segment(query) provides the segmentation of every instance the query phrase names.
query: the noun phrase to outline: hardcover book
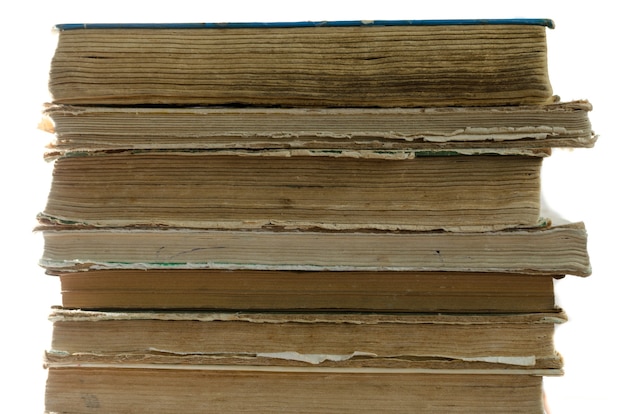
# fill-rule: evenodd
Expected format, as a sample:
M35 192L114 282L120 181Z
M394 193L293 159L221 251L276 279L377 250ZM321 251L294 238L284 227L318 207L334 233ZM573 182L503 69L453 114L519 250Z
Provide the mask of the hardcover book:
M552 21L545 19L512 19L506 20L376 21L215 24L71 24L58 26L58 46L51 65L49 88L55 102L69 104L143 105L212 105L400 107L542 104L553 100L547 68L546 28L553 27Z

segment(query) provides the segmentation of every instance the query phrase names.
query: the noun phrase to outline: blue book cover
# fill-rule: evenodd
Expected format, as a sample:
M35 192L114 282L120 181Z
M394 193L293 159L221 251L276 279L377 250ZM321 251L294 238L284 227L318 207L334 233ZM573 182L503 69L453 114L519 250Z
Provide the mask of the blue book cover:
M339 27L362 26L419 26L464 25L536 25L551 28L556 27L551 19L543 18L516 18L514 19L454 19L432 20L356 20L334 21L310 21L288 22L247 22L203 23L79 23L59 24L54 27L59 30L94 29L135 28L165 29L204 28L278 28L301 27Z

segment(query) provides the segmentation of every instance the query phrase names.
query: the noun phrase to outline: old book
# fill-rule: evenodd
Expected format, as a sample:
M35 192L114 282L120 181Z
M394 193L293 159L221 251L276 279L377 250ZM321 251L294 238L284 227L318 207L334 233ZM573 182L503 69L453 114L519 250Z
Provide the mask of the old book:
M312 414L382 412L386 413L497 414L505 413L530 414L543 414L542 377L535 375L500 374L492 375L467 373L462 375L442 371L437 373L406 370L325 370L321 369L295 370L261 370L252 368L218 369L203 369L196 367L165 366L155 369L139 366L115 368L88 365L79 367L50 367L46 391L46 412L83 412L98 413L127 412L151 414L206 413L308 413Z
M363 311L386 312L451 312L498 313L555 312L554 282L552 276L522 274L461 272L399 272L387 271L371 272L285 271L194 269L118 269L114 270L93 270L81 272L64 272L59 274L62 304L66 308L89 309L207 309L241 311Z
M127 24L67 24L58 26L58 45L51 63L49 86L54 102L70 104L142 105L213 105L393 107L543 104L552 101L552 89L548 78L546 29L554 26L549 19L512 19L508 20L366 21L273 23Z
M40 216L40 221L101 227L130 226L159 226L220 229L260 229L266 227L297 229L451 230L480 231L517 227L531 227L545 224L540 211L540 172L543 158L540 150L523 155L486 155L434 154L396 153L358 157L323 154L285 154L284 150L255 152L189 151L182 152L138 151L63 157L55 161L51 188L45 209Z
M591 270L587 248L587 234L583 223L572 223L540 228L477 232L304 231L256 230L226 230L134 228L83 228L76 226L45 226L37 229L43 233L44 247L40 263L49 270L58 272L105 268L143 269L148 268L175 269L180 268L280 270L397 271L468 271L560 275L567 274L585 276L590 274Z
M50 412L79 412L83 410L113 412L131 409L135 412L168 413L184 408L186 412L358 412L369 411L400 412L501 412L540 413L542 406L541 389L542 375L561 375L561 360L552 347L553 324L565 321L562 314L492 315L453 315L419 314L397 315L330 313L307 314L281 313L263 313L89 312L58 309L52 316L54 322L52 346L47 355L48 378L46 390L46 409Z
M588 114L592 108L586 100L547 105L480 107L403 108L314 108L204 107L142 107L50 105L45 111L42 128L56 134L48 152L49 157L77 153L109 150L148 149L302 149L339 152L401 150L477 152L501 152L527 149L592 147L597 139L592 130Z
M341 312L335 313L226 312L132 312L126 311L112 312L57 309L51 316L53 323L52 345L46 356L53 367L89 364L156 364L203 365L293 367L442 369L504 374L509 370L545 375L561 375L562 360L554 348L553 337L555 325L565 321L565 315L559 312L519 314L455 314L421 313L390 314Z

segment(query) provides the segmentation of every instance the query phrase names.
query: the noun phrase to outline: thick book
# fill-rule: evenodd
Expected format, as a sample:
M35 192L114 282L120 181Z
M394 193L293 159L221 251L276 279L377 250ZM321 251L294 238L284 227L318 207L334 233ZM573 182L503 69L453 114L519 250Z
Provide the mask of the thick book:
M592 107L588 101L574 101L547 105L421 108L314 108L220 107L151 107L51 105L46 108L42 128L55 134L47 155L53 157L87 152L150 149L246 149L251 150L278 149L331 151L336 154L352 155L362 151L376 151L380 153L411 150L428 151L455 151L469 153L519 151L530 149L592 147L597 140L588 117Z
M58 45L51 63L49 87L54 102L69 104L142 105L220 105L394 107L544 104L553 101L552 88L548 77L546 29L555 26L550 19L506 19L502 20L434 20L252 23L140 24L58 24Z
M67 156L55 160L51 186L46 206L39 218L44 222L101 227L136 226L154 226L223 229L260 229L269 227L286 229L373 230L451 230L480 231L545 225L545 219L541 217L540 188L540 171L545 152L539 150L520 155L466 155L455 153L388 153L359 157L328 154L285 154L285 150L252 152L246 151L138 151L133 151Z
M127 311L113 312L56 309L51 316L53 322L52 341L47 357L51 366L74 366L86 364L107 364L112 366L129 364L160 365L167 364L192 365L291 367L433 369L442 369L491 373L524 372L545 375L561 375L562 361L554 347L553 336L556 325L565 322L566 318L562 312L518 314L454 314L420 313L390 314L347 312L330 313L258 312L131 312Z
M361 414L365 412L394 413L488 414L544 414L541 376L512 374L452 374L445 371L433 373L407 370L363 370L359 371L318 369L284 371L251 367L237 367L233 369L204 369L197 367L164 366L154 370L145 366L131 366L116 368L86 365L78 367L50 367L46 391L46 410L50 413L70 412L74 413L83 412L107 414L117 412L130 412L140 414L178 414L182 411L190 414L221 413L262 413Z
M587 234L583 223L572 223L539 228L503 230L489 232L343 231L227 230L136 228L83 228L56 226L38 228L43 233L44 247L40 264L52 272L79 271L89 269L174 269L178 268L217 269L374 271L463 271L586 276L592 273L587 248Z
M239 311L296 311L300 312L333 311L493 313L555 312L554 280L552 276L501 273L455 272L405 272L383 271L374 272L284 271L199 269L118 269L114 270L93 270L81 272L63 272L57 275L60 281L62 306L69 309L109 309L128 310L205 309Z

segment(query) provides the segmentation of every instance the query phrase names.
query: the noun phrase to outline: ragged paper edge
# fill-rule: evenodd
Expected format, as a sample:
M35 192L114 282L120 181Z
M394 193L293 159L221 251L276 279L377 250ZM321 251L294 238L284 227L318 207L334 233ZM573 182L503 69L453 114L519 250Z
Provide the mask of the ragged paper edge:
M258 357L262 357L287 360L303 362L316 365L326 361L338 362L342 361L346 361L358 356L377 357L377 355L365 352L356 351L350 354L344 355L320 354L303 354L292 351L268 353L260 353L254 354ZM469 357L439 356L446 358L458 359L467 362L482 362L522 366L534 366L536 363L536 358L533 356L515 356L509 357L503 356Z
M232 357L261 358L277 359L278 360L302 362L312 365L318 365L328 361L331 362L341 362L350 360L357 357L377 358L378 355L367 352L355 351L349 354L305 354L294 351L271 352L267 353L232 354L222 353L210 353L194 352L194 353L170 351L165 349L149 348L147 352L167 355L188 356L221 357L228 356ZM430 357L438 358L453 359L466 362L480 362L525 367L531 367L536 365L537 360L535 356L487 356L469 357L450 355L434 355ZM74 356L95 356L98 354L84 353L71 353L61 350L53 350L46 351L51 356L66 358ZM412 357L409 355L399 355L394 358Z
M512 267L507 268L497 267L469 267L458 264L449 265L445 267L435 266L395 266L383 264L378 265L348 264L329 265L284 263L261 264L257 263L210 262L199 261L163 262L123 262L104 260L93 260L87 257L82 259L60 260L43 257L39 260L39 265L52 273L96 269L220 269L224 270L237 269L263 270L342 271L375 271L379 270L400 271L469 271L502 272L545 275L564 275L589 276L591 272L591 266L588 262L588 253L584 251L584 263L571 263L571 266L561 262L562 269L543 269ZM205 236L210 233L217 235L222 230L194 229L183 228L175 229L145 228L99 228L97 229L81 229L83 234L114 233L134 232L146 235L150 233L172 233L176 232L187 233L191 238L194 234L201 233ZM585 243L587 235L583 221L573 223L565 223L545 229L530 228L502 230L502 234L509 232L522 234L540 231L547 234L556 232L565 236L583 238ZM76 228L65 228L57 229L52 226L42 226L34 230L49 234L70 234L78 232ZM262 234L274 233L274 230L263 229L258 231L248 230L231 231L230 235L253 237L255 233ZM389 236L382 233L370 232L374 235ZM397 233L398 241L404 233ZM356 236L358 232L354 232L351 236ZM306 237L315 233L311 231Z
M161 370L165 369L178 370L205 371L273 372L278 373L298 372L319 373L356 374L437 374L473 375L478 374L501 375L526 375L549 376L562 376L564 371L560 368L539 368L535 369L521 368L465 368L453 369L431 368L389 368L367 367L338 367L316 366L305 367L295 366L260 365L224 365L196 364L192 365L170 364L120 363L115 364L96 362L54 361L46 364L46 368L50 369L77 368L126 369Z
M51 274L97 270L134 269L140 270L195 269L226 270L248 270L289 271L362 271L368 272L375 271L420 272L458 271L473 272L491 272L554 276L571 275L585 277L591 274L591 267L550 269L516 268L503 269L502 267L476 267L462 266L454 267L450 266L445 268L433 266L397 266L383 265L377 266L355 265L316 265L282 264L222 263L175 263L171 262L165 263L142 263L108 262L96 261L87 259L83 260L60 261L41 259L38 265Z
M436 324L475 325L504 323L511 324L518 323L561 324L567 322L567 315L562 309L555 307L554 312L502 314L469 314L421 313L417 314L371 313L337 313L333 312L323 313L307 312L303 313L285 312L215 312L211 311L201 312L164 312L122 311L100 311L58 308L53 309L48 319L52 322L70 322L74 321L89 322L120 320L198 321L203 322L219 322L228 321L275 324L286 323L325 323L366 325L367 324Z
M40 212L36 219L44 226L65 226L79 228L126 228L131 229L139 227L177 228L223 230L295 230L354 231L400 231L421 232L432 231L459 232L472 232L476 233L491 232L512 229L521 229L544 228L550 227L551 219L540 215L534 223L529 223L489 225L426 225L390 224L373 222L369 223L341 223L314 221L281 220L277 219L250 220L180 220L174 219L166 221L148 221L140 223L135 220L92 220L88 222L82 222L74 221Z
M315 365L328 361L337 362L346 361L358 356L376 357L376 355L371 353L356 351L350 354L343 355L323 354L304 354L293 351L283 351L285 352L263 353L258 353L254 356L276 359L304 362Z
M294 149L304 149L313 143L320 144L318 140L331 140L326 144L332 146L332 141L345 141L366 148L372 139L381 141L374 144L383 149L387 144L400 143L416 143L426 148L466 143L478 146L480 152L480 143L504 143L525 140L538 142L546 141L545 146L551 148L565 147L580 148L592 148L598 137L593 131L590 124L585 128L576 128L540 122L532 125L513 127L504 125L489 127L474 126L445 130L432 130L421 124L408 133L391 129L371 130L355 128L353 132L340 132L330 129L317 128L313 131L276 126L274 130L235 129L197 132L189 131L171 136L175 141L157 144L159 149L179 150L190 149L260 149L277 144ZM154 144L133 142L123 144L100 137L91 143L73 144L70 132L66 134L55 130L54 113L72 116L99 112L126 113L130 108L83 107L48 104L44 112L44 118L40 123L40 129L56 135L46 156L51 159L76 153L86 154L99 151L129 149L155 149ZM133 108L132 112L138 114L145 113L154 115L179 113L188 116L252 116L265 115L269 116L306 117L321 114L325 116L353 115L355 111L350 109L258 108L235 109L231 108L197 108L158 109L152 108ZM478 111L483 114L491 112L506 113L513 109L505 107L475 108L406 108L358 110L361 115L402 115L410 119L431 113L454 113ZM515 108L515 112L530 114L557 112L579 112L583 114L581 120L593 109L587 100L537 106ZM377 152L352 151L348 148L344 151L337 151L338 156L371 156ZM233 142L211 142L211 137L230 138ZM166 138L171 134L157 131L155 136ZM329 149L317 151L316 155L328 155ZM346 142L337 142L344 147ZM111 136L120 134L112 131ZM178 139L183 142L174 142Z
M434 149L392 149L388 150L374 149L337 149L333 148L307 149L290 148L286 149L268 149L256 150L252 149L190 148L140 148L113 150L115 154L126 153L130 154L149 153L164 153L184 156L205 155L209 153L216 156L277 157L283 158L300 157L320 157L387 160L414 160L426 156L469 156L484 155L521 156L545 158L551 156L551 148L483 148L477 147L475 148ZM82 149L84 150L61 151L49 150L44 155L45 161L51 162L60 158L89 156L90 157L105 156L112 150L104 150Z

